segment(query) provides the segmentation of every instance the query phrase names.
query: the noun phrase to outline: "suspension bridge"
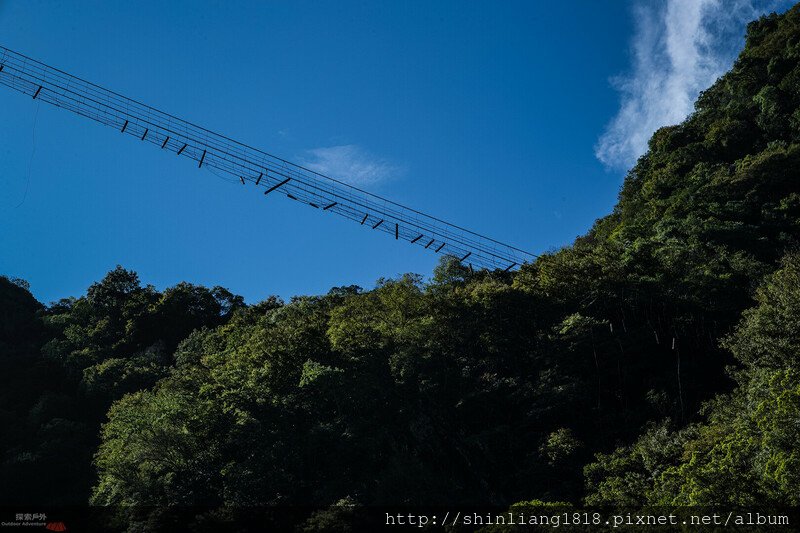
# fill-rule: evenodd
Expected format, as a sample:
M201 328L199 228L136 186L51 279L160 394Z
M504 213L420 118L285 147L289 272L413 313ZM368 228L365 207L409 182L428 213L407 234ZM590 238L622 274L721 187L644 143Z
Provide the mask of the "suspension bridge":
M115 129L138 140L194 161L199 167L222 173L240 181L242 185L252 184L266 195L281 195L327 214L335 214L351 220L371 231L378 231L433 253L451 255L472 268L511 270L533 260L536 255L418 211L234 140L72 75L34 59L0 46L0 84L38 100L69 111Z

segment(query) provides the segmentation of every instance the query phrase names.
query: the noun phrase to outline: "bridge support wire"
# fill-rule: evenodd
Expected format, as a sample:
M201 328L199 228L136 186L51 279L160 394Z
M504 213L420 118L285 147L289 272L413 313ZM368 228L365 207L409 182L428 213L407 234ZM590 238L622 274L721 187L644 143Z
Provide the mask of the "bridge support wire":
M266 189L265 194L275 191L301 203L344 217L362 225L369 220L371 228L425 249L464 260L470 257L470 264L480 268L510 270L534 259L536 255L471 231L329 177L211 131L0 46L0 84L39 100L116 129L123 133L196 161L199 167L207 167Z

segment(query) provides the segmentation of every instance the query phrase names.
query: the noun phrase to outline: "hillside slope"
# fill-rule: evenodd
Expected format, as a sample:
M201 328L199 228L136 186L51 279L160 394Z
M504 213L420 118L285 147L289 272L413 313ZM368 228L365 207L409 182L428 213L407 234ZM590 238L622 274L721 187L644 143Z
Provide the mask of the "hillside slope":
M472 272L445 258L429 282L414 274L379 282L373 290L342 286L321 297L297 297L287 304L276 298L249 307L228 291L181 284L162 293L141 285L135 274L118 268L81 297L41 308L20 286L0 280L0 316L21 316L29 334L11 335L0 326L0 347L48 369L48 380L39 380L10 357L2 358L1 390L27 390L30 397L0 396L0 415L25 422L3 437L0 476L52 471L63 474L57 489L26 480L2 493L3 503L82 502L89 496L98 505L240 506L271 504L327 506L342 501L363 504L507 504L530 499L611 504L731 502L795 502L798 460L784 422L800 414L796 353L798 324L797 249L800 229L800 7L750 24L746 46L732 70L701 95L691 118L654 134L648 151L626 177L616 209L572 245L524 266L518 273ZM731 469L724 451L736 448L742 469ZM60 452L76 458L68 467L55 461ZM732 363L739 369L730 376L724 368Z

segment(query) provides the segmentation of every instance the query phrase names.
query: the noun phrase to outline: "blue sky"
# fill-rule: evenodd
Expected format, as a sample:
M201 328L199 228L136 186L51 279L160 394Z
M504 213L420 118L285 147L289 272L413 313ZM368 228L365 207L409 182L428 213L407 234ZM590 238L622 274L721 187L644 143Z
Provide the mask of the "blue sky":
M220 1L52 2L0 0L0 44L126 95L269 152L347 180L373 192L537 254L566 245L612 208L627 165L640 154L651 130L685 117L697 92L727 68L741 45L745 20L765 10L786 7L778 2L691 0L608 2L224 2ZM224 286L254 302L270 295L318 294L338 285L373 286L376 279L411 271L429 276L438 256L277 197L271 200L116 132L0 87L0 274L27 279L35 296L44 302L79 294L117 264L137 271L143 282L163 288L181 281Z

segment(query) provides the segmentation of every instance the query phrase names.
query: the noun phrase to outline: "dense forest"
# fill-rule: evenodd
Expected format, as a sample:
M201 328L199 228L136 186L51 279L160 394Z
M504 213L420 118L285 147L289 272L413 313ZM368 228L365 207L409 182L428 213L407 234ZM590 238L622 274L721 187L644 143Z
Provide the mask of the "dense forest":
M732 69L698 97L694 113L681 124L660 129L623 183L615 209L570 246L544 255L515 273L472 271L444 257L430 279L411 274L378 281L374 288L338 287L323 296L269 299L251 306L227 290L183 283L162 292L142 283L134 272L118 267L79 297L43 305L33 298L23 280L0 278L0 503L19 504L228 508L270 505L328 507L344 502L356 506L462 504L506 506L527 501L634 508L650 505L800 505L800 107L800 7L769 16L749 24L745 47ZM312 516L306 528L325 519Z

